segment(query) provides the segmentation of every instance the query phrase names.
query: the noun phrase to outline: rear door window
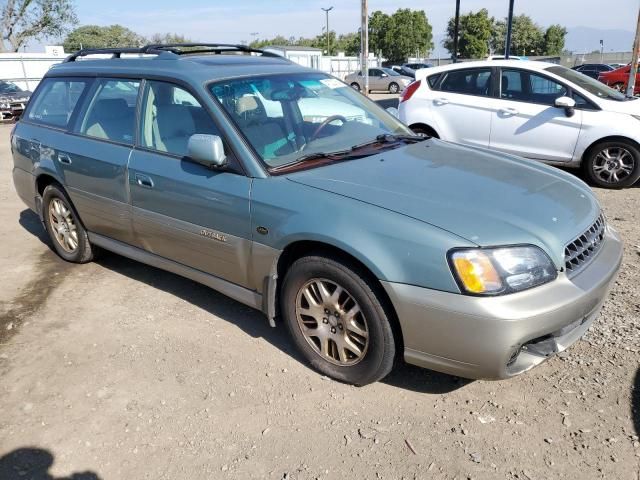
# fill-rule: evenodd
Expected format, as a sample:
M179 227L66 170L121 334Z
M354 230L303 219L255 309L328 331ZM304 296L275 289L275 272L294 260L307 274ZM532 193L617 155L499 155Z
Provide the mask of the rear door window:
M446 73L446 76L440 84L440 91L477 96L489 96L491 83L491 68L479 68L473 69L457 70Z
M63 128L67 127L72 116L78 104L78 101L86 89L89 80L79 79L49 78L43 80L34 99L32 99L27 116L28 120L40 124Z
M110 79L101 80L83 118L80 129L80 134L130 145L134 142L135 122L135 114L140 80Z

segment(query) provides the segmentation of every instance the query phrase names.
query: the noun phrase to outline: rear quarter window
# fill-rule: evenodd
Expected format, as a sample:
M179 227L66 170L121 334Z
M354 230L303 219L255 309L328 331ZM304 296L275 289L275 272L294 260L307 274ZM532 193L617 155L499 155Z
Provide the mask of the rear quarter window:
M427 77L427 81L429 85L430 88L433 89L435 88L442 75L443 74L435 74Z
M63 128L67 127L72 116L79 103L79 100L87 87L88 80L78 79L52 78L48 78L43 80L30 104L29 110L27 114L27 119L36 123Z

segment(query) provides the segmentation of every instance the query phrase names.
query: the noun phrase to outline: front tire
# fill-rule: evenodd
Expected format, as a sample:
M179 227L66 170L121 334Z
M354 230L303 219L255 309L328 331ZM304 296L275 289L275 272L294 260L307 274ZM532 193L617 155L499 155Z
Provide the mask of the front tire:
M86 263L92 261L94 254L87 233L64 190L57 185L53 184L46 187L43 193L43 216L45 227L57 254L65 260L74 263Z
M397 83L393 82L389 85L389 92L393 94L395 94L399 92L399 86Z
M359 91L361 90L360 85L358 83L354 82L350 84L350 85L354 90Z
M337 380L356 385L365 385L379 380L386 376L392 369L396 351L393 333L388 314L376 293L376 284L358 267L324 255L313 255L301 258L293 263L286 274L281 292L281 309L285 322L294 342L309 363L318 371Z
M622 82L618 82L611 85L611 87L621 93L625 93L625 84Z
M617 141L612 141L602 142L594 146L586 156L583 162L583 168L590 181L597 186L605 188L617 189L632 186L640 177L640 151L635 144L622 140Z

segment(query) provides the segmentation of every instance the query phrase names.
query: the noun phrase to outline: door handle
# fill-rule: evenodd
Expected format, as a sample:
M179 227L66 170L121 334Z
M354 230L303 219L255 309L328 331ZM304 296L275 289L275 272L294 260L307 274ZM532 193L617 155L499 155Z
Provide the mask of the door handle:
M57 155L58 161L63 164L69 165L72 164L72 161L69 155L68 154L59 152Z
M520 112L516 109L512 108L505 108L499 110L499 113L505 116L513 116L518 114Z
M437 105L444 105L449 104L449 100L445 98L438 98L434 100L434 103Z
M135 174L135 179L137 184L142 187L147 188L153 188L154 184L151 178L145 175L139 174Z

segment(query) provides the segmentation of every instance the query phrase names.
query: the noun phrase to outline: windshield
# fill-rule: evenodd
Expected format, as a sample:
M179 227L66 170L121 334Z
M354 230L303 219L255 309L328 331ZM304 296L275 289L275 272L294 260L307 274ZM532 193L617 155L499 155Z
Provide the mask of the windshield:
M554 66L546 68L546 70L582 88L588 92L600 98L609 100L620 101L628 100L625 95L588 76L574 70L572 70L562 66Z
M400 74L394 70L393 70L389 68L382 68L381 70L386 73L390 76L400 76Z
M310 72L297 74L275 75L227 80L211 84L210 90L267 166L273 168L299 161L303 157L345 151L356 145L374 141L381 135L412 135L411 131L391 115L356 91L340 81L321 73Z
M24 91L21 89L16 85L10 82L2 81L0 81L0 94L5 94L18 93Z

